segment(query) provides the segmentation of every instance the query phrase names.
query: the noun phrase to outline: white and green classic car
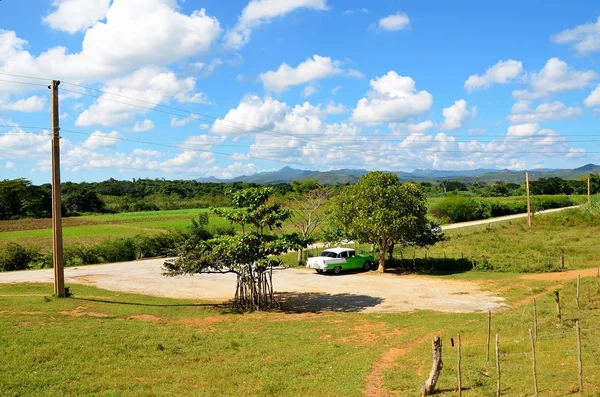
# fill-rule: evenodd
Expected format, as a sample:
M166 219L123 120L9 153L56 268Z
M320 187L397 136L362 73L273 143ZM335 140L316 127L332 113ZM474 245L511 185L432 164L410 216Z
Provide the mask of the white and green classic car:
M330 271L336 275L340 274L342 270L361 269L366 271L370 270L374 260L373 256L364 254L356 254L355 249L345 248L334 248L324 250L319 257L315 257L307 258L306 267L314 269L319 273Z

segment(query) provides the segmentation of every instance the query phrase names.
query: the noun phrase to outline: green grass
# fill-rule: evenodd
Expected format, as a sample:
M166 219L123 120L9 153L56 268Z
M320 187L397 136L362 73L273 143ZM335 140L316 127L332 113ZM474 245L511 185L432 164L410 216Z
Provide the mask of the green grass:
M202 306L193 301L158 298L112 292L79 285L71 286L75 296L70 299L48 298L53 288L43 284L0 285L0 366L0 396L103 395L192 395L209 396L252 395L262 396L279 395L360 396L374 374L380 373L383 387L393 395L417 396L431 365L431 335L441 335L444 348L444 367L438 385L442 396L456 396L456 349L451 347L449 338L461 333L463 344L463 396L490 396L495 390L495 361L485 362L485 348L487 315L483 313L459 314L422 311L396 314L318 313L295 314L277 313L234 314L221 307ZM539 336L538 349L538 377L542 395L565 395L576 390L575 334L572 329L575 319L581 319L583 329L600 328L599 300L594 279L582 279L583 292L592 287L592 302L583 301L580 310L574 304L574 283L570 282L561 291L563 302L563 325L556 322L552 295L538 297ZM527 304L494 314L492 333L500 333L504 395L532 394L528 331L531 326L531 306ZM599 329L582 332L585 385L588 396L600 392L600 372L594 369L600 362ZM533 290L527 281L502 274L503 281L520 287L520 292L512 292L514 300L525 297Z

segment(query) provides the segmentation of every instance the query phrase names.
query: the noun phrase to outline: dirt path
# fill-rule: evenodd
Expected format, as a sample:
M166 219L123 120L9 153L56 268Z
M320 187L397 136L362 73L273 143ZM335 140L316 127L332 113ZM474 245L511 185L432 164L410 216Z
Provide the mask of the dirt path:
M478 284L471 282L412 276L401 276L392 274L362 273L344 273L340 276L322 275L306 269L281 269L274 271L273 277L278 299L285 311L302 312L327 311L348 312L405 312L415 310L432 310L444 312L473 312L502 309L504 299L486 291L482 291ZM164 259L147 260L70 268L65 268L65 280L67 285L80 284L90 285L110 290L158 296L223 302L231 298L235 290L235 274L209 274L189 276L165 277L161 275ZM53 269L0 273L0 283L37 282L53 282Z
M572 270L563 272L544 273L536 274L530 274L519 277L525 279L537 280L552 281L565 281L569 280L576 279L579 274L582 277L594 277L598 275L598 268L591 268L587 269Z

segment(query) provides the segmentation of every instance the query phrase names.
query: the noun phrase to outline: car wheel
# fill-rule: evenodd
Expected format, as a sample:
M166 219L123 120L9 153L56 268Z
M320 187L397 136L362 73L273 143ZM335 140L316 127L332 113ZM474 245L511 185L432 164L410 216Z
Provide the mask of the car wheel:
M340 266L338 266L333 269L333 273L336 275L339 275L341 273L342 269Z
M371 263L368 261L366 261L363 266L363 270L366 271L370 271L371 269Z
M324 272L323 271L322 269L316 269L316 272L320 274Z

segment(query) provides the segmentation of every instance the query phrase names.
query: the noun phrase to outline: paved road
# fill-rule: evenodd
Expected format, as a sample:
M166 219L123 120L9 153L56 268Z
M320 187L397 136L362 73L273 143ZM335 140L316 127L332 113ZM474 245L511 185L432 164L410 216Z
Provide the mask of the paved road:
M476 283L412 276L382 275L374 272L345 274L339 276L321 275L307 269L280 269L273 272L274 285L284 309L300 311L314 311L327 310L349 312L402 312L421 309L448 312L467 312L497 310L503 307L503 299L481 290ZM161 275L162 259L153 259L132 262L65 268L65 280L68 285L85 284L110 290L158 296L226 302L235 293L235 276L231 274L221 275L209 274L168 278ZM38 270L0 273L0 283L27 282L53 282L53 269Z
M523 213L521 214L517 214L480 220L474 221L457 223L445 225L441 226L442 230L447 230L487 224L498 222L513 220L513 219L526 218L528 213ZM567 207L545 210L536 212L534 215L540 215L558 212L565 210L574 208L578 208L580 206L571 206Z

